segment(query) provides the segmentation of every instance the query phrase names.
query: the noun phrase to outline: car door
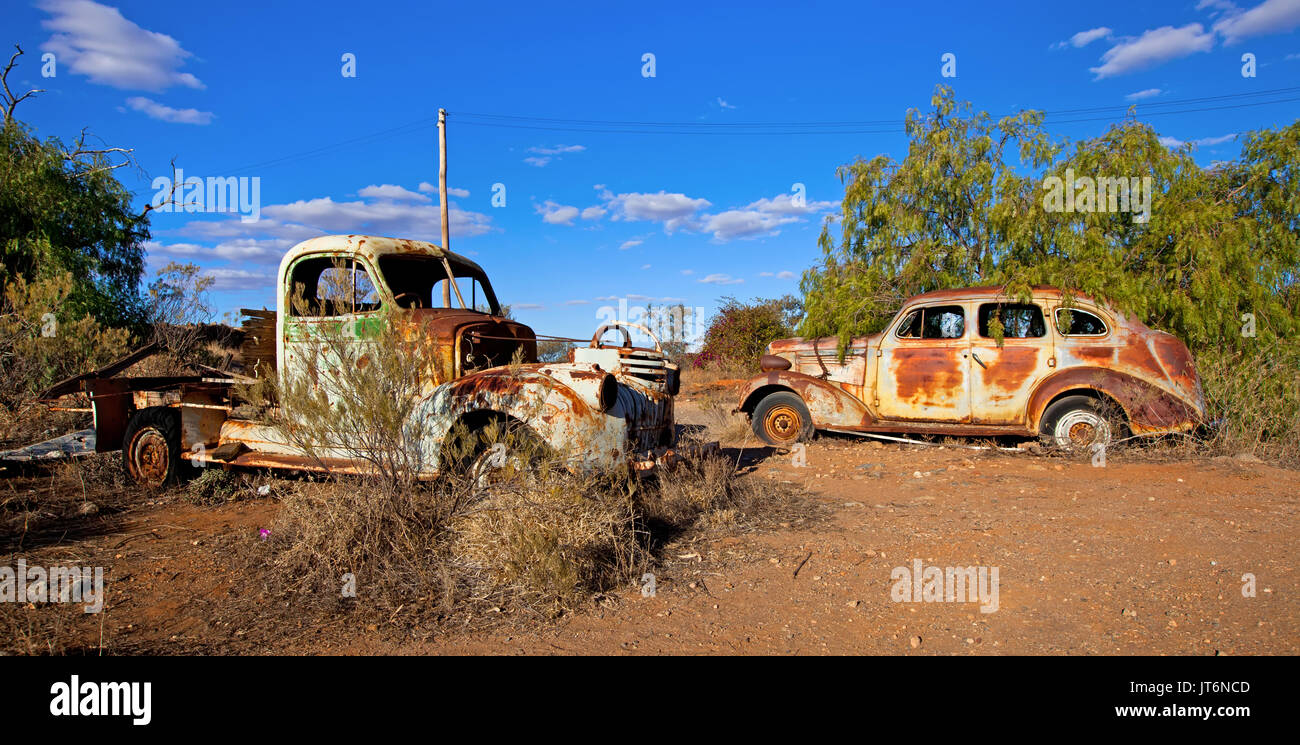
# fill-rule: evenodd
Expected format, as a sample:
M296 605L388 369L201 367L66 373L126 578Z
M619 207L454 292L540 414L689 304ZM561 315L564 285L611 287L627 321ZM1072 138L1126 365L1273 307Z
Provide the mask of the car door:
M968 373L968 310L966 304L947 302L918 306L905 310L882 335L877 356L874 409L881 420L967 423L970 415L970 377Z
M1023 423L1028 398L1039 381L1053 370L1055 364L1052 334L1048 332L1044 312L1040 304L989 301L973 303L976 324L970 337L971 419L976 424L1006 425ZM1002 342L999 346L993 330L995 320L1002 324Z

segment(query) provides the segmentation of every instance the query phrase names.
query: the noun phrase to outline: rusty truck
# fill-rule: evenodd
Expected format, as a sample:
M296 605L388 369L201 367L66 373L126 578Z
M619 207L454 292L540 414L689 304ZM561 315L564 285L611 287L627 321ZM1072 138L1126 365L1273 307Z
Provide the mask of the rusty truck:
M309 239L291 248L281 260L276 281L276 311L245 311L242 373L209 368L195 374L169 377L131 377L118 374L158 348L154 344L102 369L62 381L44 394L46 400L77 392L88 394L93 412L93 450L101 452L121 449L125 470L134 481L155 487L175 480L190 466L267 468L300 471L358 472L365 468L347 448L326 448L309 454L285 435L284 428L242 413L240 390L260 375L293 376L318 375L321 371L304 359L304 344L321 328L341 329L357 344L373 343L379 329L395 324L435 345L438 364L432 365L406 430L417 434L421 477L432 477L452 466L445 447L453 431L475 431L499 422L519 426L575 468L649 470L672 454L676 439L673 405L681 374L649 330L638 327L654 344L635 347L628 324L605 324L587 344L570 348L568 362L538 362L537 336L529 326L506 318L486 272L475 262L429 242L360 235L335 235ZM621 334L623 343L605 343L610 331ZM311 302L294 304L294 292ZM364 365L367 354L350 358Z
M880 333L853 338L841 358L837 337L772 341L760 361L762 372L743 386L736 410L749 416L756 437L771 445L785 448L822 430L849 433L910 433L931 435L1039 437L1064 449L1087 449L1129 436L1189 433L1205 423L1205 401L1190 351L1179 338L1156 330L1085 295L1039 285L1028 299L1010 299L997 286L935 291L911 297Z

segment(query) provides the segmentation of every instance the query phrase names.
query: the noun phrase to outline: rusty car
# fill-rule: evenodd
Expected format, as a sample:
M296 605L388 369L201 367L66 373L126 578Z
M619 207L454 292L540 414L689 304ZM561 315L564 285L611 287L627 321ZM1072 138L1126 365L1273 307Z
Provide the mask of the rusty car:
M308 454L272 422L243 415L239 389L261 375L316 376L321 370L304 360L304 344L322 328L343 329L355 345L373 344L380 330L391 323L434 345L439 362L429 370L406 431L416 433L421 477L433 477L451 465L446 446L453 430L476 432L497 423L518 425L575 468L648 470L671 453L676 441L673 404L680 382L679 371L649 330L637 327L654 341L653 346L634 346L627 324L607 324L598 329L588 345L571 348L567 362L542 363L537 359L537 336L530 327L505 317L486 273L477 263L429 242L360 235L337 235L309 239L289 249L278 267L276 311L246 311L241 372L208 368L196 374L168 377L132 377L117 375L158 348L154 344L102 369L63 381L42 395L47 400L84 391L93 408L93 436L81 438L99 452L121 449L126 472L138 483L157 486L174 481L189 467L247 467L356 473L366 465L346 448L323 447ZM606 344L602 337L610 331L622 332L623 344ZM299 293L314 302L293 304L292 293ZM350 357L361 366L367 354Z
M736 410L749 416L754 434L770 446L785 447L812 437L817 430L850 433L907 433L927 435L1037 437L1063 449L1087 449L1132 436L1191 432L1205 421L1205 401L1191 355L1184 343L1088 296L1039 285L1025 298L1009 298L998 286L934 291L911 297L881 332L852 339L841 356L837 337L772 341L759 362L762 372L743 385Z

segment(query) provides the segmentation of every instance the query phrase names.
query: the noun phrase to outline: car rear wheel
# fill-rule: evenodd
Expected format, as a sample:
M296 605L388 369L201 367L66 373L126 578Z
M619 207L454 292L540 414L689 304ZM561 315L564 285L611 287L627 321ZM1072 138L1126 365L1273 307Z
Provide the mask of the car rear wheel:
M1115 438L1116 433L1123 431L1123 424L1115 412L1108 411L1103 401L1088 396L1074 395L1065 397L1049 406L1044 414L1040 431L1047 444L1071 451L1086 451L1096 446L1107 447Z
M799 396L791 392L777 392L764 397L755 408L751 418L753 430L758 438L769 445L776 447L789 447L795 443L812 439L814 433L814 429L811 417L805 404Z
M124 435L122 452L125 471L130 479L140 485L156 488L175 483L180 480L182 468L179 413L174 409L163 407L152 407L137 411L128 422Z

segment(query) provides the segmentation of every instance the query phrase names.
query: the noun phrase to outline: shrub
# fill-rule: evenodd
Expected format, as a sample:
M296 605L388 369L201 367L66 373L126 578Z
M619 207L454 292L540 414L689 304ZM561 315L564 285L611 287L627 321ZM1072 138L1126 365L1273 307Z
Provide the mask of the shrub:
M793 336L796 323L802 309L799 301L791 296L775 299L755 299L747 305L731 297L722 298L718 312L706 330L700 353L694 357L693 366L700 369L715 364L755 368L766 346L774 340Z

